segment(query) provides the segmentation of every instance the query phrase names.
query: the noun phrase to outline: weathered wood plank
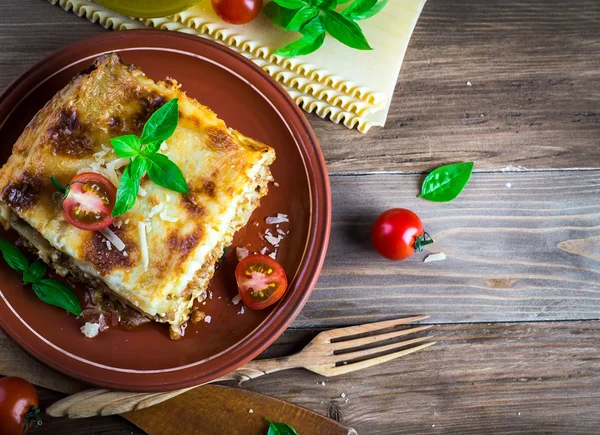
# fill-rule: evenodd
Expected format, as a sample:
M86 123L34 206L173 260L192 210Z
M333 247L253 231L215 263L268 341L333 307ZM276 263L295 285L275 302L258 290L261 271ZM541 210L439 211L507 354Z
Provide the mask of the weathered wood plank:
M526 433L531 434L567 433L572 434L597 434L600 421L597 406L600 395L600 324L596 322L542 322L533 324L506 324L438 325L429 334L440 342L428 349L364 371L329 379L301 370L275 373L244 384L244 388L292 402L326 415L335 416L345 424L353 427L361 434L448 434L465 435ZM83 421L48 419L39 434L88 434L93 427L95 433L140 434L125 421L104 417ZM318 332L313 330L289 330L269 351L269 356L283 356L295 351ZM63 396L44 390L42 394L43 404L47 405Z
M366 136L312 115L308 116L321 142L330 172L389 171L423 171L451 161L476 160L480 169L499 169L510 165L534 168L598 167L600 163L600 41L600 3L595 0L429 0L411 41L396 90L388 123L384 129L374 129ZM41 0L22 0L0 5L0 89L45 55L81 38L104 31L101 27Z
M438 345L389 363L338 378L327 379L299 370L274 374L251 382L245 387L311 408L318 412L338 415L343 423L352 427L362 434L515 434L519 433L534 434L564 433L575 434L597 434L600 421L597 409L600 392L600 326L597 322L543 323L533 324L503 324L439 325L432 334L440 341ZM299 331L301 339L306 332Z
M332 233L326 261L316 289L295 322L294 327L327 326L365 322L408 314L431 313L435 322L466 322L600 319L600 171L561 171L555 172L476 173L459 198L450 203L436 203L416 198L423 175L396 175L331 176L333 199ZM429 252L444 252L448 258L444 261L424 263L425 252L401 262L391 262L380 257L371 247L370 228L379 213L393 207L409 208L421 216L427 231L436 239L436 243L427 247Z
M460 0L444 1L428 0L409 45L385 128L373 130L366 135L331 128L326 121L310 119L324 149L330 171L339 172L429 170L439 165L456 161L477 161L481 169L499 169L510 165L534 168L599 167L600 158L600 2L593 0Z

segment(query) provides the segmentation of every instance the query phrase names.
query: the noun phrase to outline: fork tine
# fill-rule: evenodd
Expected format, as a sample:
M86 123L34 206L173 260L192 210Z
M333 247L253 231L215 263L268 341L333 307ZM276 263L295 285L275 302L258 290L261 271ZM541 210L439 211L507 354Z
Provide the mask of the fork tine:
M425 325L417 327L376 335L355 339L349 340L328 344L327 346L332 348L334 350L341 350L372 344L386 340L426 330L432 327L434 325Z
M383 352L385 352L396 349L397 350L401 348L428 340L430 337L427 336L423 337L419 337L414 339L402 341L387 345L351 352L344 354L338 354L328 358L334 358L338 362L344 361L348 361Z
M422 349L424 349L437 343L438 342L430 342L414 347L374 358L350 364L329 368L327 376L336 376L367 368L376 365L416 352ZM321 367L317 366L315 372L319 373ZM312 370L311 366L306 368Z
M317 335L313 341L321 343L328 343L331 339L371 332L409 323L427 319L430 316L414 316L416 317L411 317L399 319L395 319L367 324L362 325L339 328L323 332Z

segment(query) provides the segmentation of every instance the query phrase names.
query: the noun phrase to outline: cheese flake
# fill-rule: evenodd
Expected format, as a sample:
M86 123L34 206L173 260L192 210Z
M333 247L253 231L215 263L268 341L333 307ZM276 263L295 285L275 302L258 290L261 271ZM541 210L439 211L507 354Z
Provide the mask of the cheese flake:
M141 253L142 265L145 271L149 270L148 269L149 261L148 252L148 248L146 236L146 225L141 220L138 224L138 229L140 241L140 247Z

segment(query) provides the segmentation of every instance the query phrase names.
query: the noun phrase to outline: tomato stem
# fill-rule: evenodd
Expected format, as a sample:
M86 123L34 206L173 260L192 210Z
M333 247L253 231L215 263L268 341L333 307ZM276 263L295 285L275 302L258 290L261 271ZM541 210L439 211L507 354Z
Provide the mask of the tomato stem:
M423 247L428 245L434 243L434 239L426 232L424 232L422 236L416 238L414 243L414 247L416 252L421 252L423 249Z
M24 434L31 430L32 432L36 428L42 425L42 421L39 415L41 411L39 408L34 405L32 405L28 413L25 415L23 427L20 434Z
M66 188L61 185L56 179L54 176L51 176L50 178L53 184L57 189L59 191L64 194L66 193Z

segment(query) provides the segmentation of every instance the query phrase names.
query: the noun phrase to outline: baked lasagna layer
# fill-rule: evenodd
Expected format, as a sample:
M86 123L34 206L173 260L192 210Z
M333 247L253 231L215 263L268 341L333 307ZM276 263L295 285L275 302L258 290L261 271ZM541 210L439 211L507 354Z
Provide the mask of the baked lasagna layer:
M122 64L116 53L99 57L90 68L76 77L37 113L14 145L12 155L0 171L0 221L17 229L39 253L42 259L51 264L62 274L71 274L109 292L155 321L171 323L171 336L181 336L194 300L204 298L217 261L237 230L245 225L272 180L269 165L275 160L275 151L268 146L227 127L211 110L185 95L173 79L155 82L134 66ZM158 186L146 177L142 178L140 194L133 208L114 222L111 229L126 246L119 251L102 234L78 229L64 220L60 207L52 198L56 190L49 179L52 175L64 186L79 172L97 172L103 174L117 186L123 169L129 160L117 158L110 145L110 138L126 134L140 134L144 124L153 112L173 98L179 98L179 125L160 150L181 168L190 190L190 194L180 194Z

